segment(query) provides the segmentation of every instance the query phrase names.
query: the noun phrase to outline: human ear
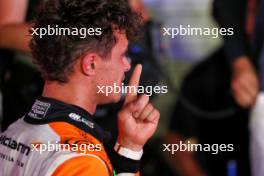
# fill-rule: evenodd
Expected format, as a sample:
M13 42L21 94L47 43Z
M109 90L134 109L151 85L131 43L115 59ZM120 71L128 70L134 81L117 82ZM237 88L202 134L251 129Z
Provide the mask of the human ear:
M82 72L86 75L88 76L95 75L95 58L97 57L96 54L90 53L92 54L88 54L83 57L81 63Z

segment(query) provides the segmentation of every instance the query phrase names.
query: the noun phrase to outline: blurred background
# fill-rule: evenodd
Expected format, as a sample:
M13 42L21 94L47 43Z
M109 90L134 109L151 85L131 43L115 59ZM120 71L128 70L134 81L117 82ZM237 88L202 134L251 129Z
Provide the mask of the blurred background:
M249 113L249 108L243 108L237 104L233 95L231 86L232 74L232 69L224 48L224 40L220 35L217 39L210 36L179 36L171 37L162 35L162 27L177 27L190 25L194 27L207 28L219 27L220 23L213 17L214 5L212 0L130 0L131 7L144 15L143 39L135 43L130 43L129 54L133 66L140 62L143 66L143 73L141 79L141 85L145 86L152 85L168 86L168 93L152 95L151 100L161 112L160 124L155 135L145 147L141 169L142 175L151 176L159 175L178 176L250 176L250 170L248 121ZM30 38L26 32L34 15L34 10L38 4L38 0L9 0L1 0L0 5L0 105L1 131L5 130L9 125L28 111L35 98L41 94L43 82L37 69L33 66L27 43ZM210 152L177 152L173 155L164 151L163 144L177 144L181 141L183 142L190 141L195 144L234 144L234 152L220 152L215 155ZM123 102L102 106L96 111L96 120L106 129L112 132L113 140L105 146L112 147L115 141L117 132L116 121L116 115ZM129 73L125 81L129 80Z

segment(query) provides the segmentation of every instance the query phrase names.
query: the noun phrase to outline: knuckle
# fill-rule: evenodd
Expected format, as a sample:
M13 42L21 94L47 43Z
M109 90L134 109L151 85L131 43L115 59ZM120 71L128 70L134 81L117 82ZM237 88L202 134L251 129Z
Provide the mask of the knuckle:
M154 115L157 116L159 115L159 111L156 109L154 109L153 112Z
M158 109L157 111L157 115L160 116L160 113Z
M160 112L156 109L157 116L160 117Z
M141 109L143 105L142 101L137 101L135 105L134 104L134 109Z
M148 106L148 108L152 110L153 109L154 109L153 105L150 103L146 106Z

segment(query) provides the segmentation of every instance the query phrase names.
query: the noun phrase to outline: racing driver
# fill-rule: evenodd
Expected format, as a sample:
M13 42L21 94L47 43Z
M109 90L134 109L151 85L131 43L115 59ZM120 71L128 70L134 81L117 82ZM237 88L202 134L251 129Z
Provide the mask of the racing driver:
M57 176L72 175L84 176L135 175L139 174L139 166L141 157L143 153L143 146L156 130L160 115L158 110L152 106L147 95L137 95L136 91L132 91L126 94L124 105L118 113L118 137L114 148L106 152L103 144L109 140L109 134L102 129L93 119L97 105L118 102L121 97L120 93L113 92L107 95L102 91L98 91L98 87L110 86L115 83L121 85L125 74L130 68L130 64L127 59L126 54L128 41L139 35L138 31L141 21L141 17L131 10L126 0L43 0L36 16L31 33L33 38L30 44L34 60L45 80L42 96L37 98L31 109L20 119L11 125L0 136L0 176L22 176L52 175ZM142 67L137 64L130 79L129 86L138 86ZM87 37L81 37L80 31L67 33L67 30L87 28ZM58 28L64 29L66 33L57 33ZM39 36L43 31L47 31L45 35Z

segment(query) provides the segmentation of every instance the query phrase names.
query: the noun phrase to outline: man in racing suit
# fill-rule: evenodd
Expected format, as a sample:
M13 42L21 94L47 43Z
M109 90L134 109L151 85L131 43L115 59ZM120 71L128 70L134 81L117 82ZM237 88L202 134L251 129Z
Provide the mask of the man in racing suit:
M149 102L149 97L145 95L137 96L136 89L138 85L142 68L140 64L136 66L129 82L129 86L134 88L127 93L124 105L118 114L118 138L114 148L106 152L103 145L109 138L109 134L97 125L92 116L95 112L97 105L120 101L121 93L112 89L114 85L121 86L124 79L124 73L130 69L130 65L126 57L126 52L128 44L128 40L137 35L140 22L140 17L130 9L126 1L122 0L117 1L113 0L106 1L102 0L48 0L43 2L36 18L32 32L31 50L35 60L45 80L44 90L42 96L37 98L30 111L12 125L0 135L0 175L8 176L53 175L96 175L101 176L116 175L138 175L140 159L143 153L143 146L156 130L159 119L159 112ZM69 32L60 33L60 27ZM84 37L83 29L85 29L88 36Z

